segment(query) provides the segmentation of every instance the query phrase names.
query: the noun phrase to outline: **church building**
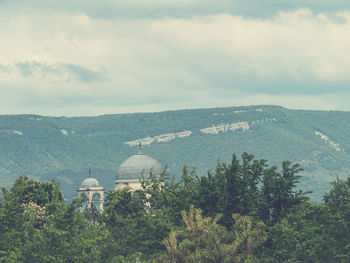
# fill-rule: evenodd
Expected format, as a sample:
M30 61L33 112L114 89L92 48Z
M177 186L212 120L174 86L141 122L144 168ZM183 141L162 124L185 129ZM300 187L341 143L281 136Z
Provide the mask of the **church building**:
M142 176L146 179L150 177L150 173L157 176L161 174L162 170L161 166L159 162L153 158L143 153L141 144L140 142L138 152L127 159L121 164L117 172L116 178L114 186L114 190L118 190L128 186L132 191L135 191L141 189L141 185L140 180ZM82 183L81 187L77 189L78 197L86 195L88 199L87 207L91 208L98 199L99 205L99 210L102 211L103 209L104 195L104 189L99 183L97 179L91 177L91 169L89 172L89 177L85 179Z

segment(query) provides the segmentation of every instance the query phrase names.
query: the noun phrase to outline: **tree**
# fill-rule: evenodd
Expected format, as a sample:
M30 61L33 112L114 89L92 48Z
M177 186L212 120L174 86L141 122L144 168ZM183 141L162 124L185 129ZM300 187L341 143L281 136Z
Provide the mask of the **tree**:
M208 217L203 218L200 209L196 209L191 205L189 212L182 211L182 216L186 227L183 229L175 230L170 233L169 238L164 241L165 246L167 250L167 254L157 258L154 262L172 262L176 263L189 262L235 262L258 262L253 254L254 250L264 242L266 238L263 223L258 223L253 229L251 217L245 216L241 216L237 214L233 215L235 222L233 227L233 231L229 231L224 227L217 223L221 216L219 213L215 218Z
M327 234L326 239L332 249L332 254L337 260L337 262L350 262L350 175L346 180L342 180L338 178L332 184L332 188L329 192L324 195L324 199L328 215L327 225L324 230Z
M261 257L266 258L270 258L272 262L318 262L322 263L331 262L339 262L344 263L350 261L350 226L349 222L350 218L350 182L349 177L346 181L338 179L332 183L332 189L324 195L325 204L315 204L311 202L304 202L300 204L281 217L281 220L270 227L268 240L262 252Z
M261 191L262 199L259 208L261 217L265 223L272 224L278 222L288 213L294 208L295 208L300 204L308 199L305 195L309 192L297 191L295 188L301 177L298 173L303 170L301 169L298 164L293 164L288 161L282 163L282 173L278 172L276 166L272 166L271 168L265 169L262 181L263 186Z
M281 221L270 227L268 233L268 239L260 256L261 258L270 259L268 262L333 262L329 256L329 251L327 247L327 243L324 241L323 228L325 221L325 210L323 205L315 204L311 202L305 202L292 212L282 218Z
M69 204L65 204L58 184L54 182L37 182L26 177L20 177L9 191L5 191L0 210L0 226L3 226L0 233L0 262L104 262L104 259L109 256L109 245L110 235L102 225L95 224L87 219L79 210L80 201L76 200Z

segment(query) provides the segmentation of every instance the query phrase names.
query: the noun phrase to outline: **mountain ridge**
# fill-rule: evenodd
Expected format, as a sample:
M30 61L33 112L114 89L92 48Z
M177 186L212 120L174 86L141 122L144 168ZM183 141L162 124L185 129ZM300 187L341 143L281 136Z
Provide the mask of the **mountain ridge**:
M338 111L292 110L274 105L254 105L250 106L176 110L148 113L109 114L92 117L53 117L29 114L13 115L0 115L0 185L8 187L19 175L26 175L42 180L56 180L61 183L65 196L69 198L75 197L75 190L86 176L89 168L93 169L94 175L107 190L112 189L116 171L121 163L128 157L136 153L135 145L140 141L144 144L145 153L159 160L162 165L169 164L169 173L179 175L184 164L196 167L198 175L205 174L208 169L214 169L218 158L226 162L230 161L233 153L239 155L245 151L259 158L267 159L269 165L280 165L282 161L287 160L300 163L304 169L301 187L314 191L312 198L317 201L329 187L329 182L337 176L343 177L350 173L350 139L347 135L350 125L350 112ZM145 143L146 138L150 144Z

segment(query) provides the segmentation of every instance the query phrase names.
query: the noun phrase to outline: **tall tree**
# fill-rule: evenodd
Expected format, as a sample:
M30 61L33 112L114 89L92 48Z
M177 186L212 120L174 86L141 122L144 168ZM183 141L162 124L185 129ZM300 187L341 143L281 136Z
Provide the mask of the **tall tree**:
M282 163L282 171L278 173L276 165L271 167L272 168L265 169L263 178L262 179L262 201L260 204L260 215L265 223L272 224L278 222L289 212L303 202L307 200L306 193L301 190L296 190L296 185L301 177L298 172L302 171L298 164L293 164L288 161Z

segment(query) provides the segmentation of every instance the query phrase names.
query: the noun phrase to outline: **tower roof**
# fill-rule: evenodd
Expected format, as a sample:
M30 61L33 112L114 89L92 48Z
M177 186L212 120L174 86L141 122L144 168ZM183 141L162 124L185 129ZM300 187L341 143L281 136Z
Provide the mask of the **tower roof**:
M90 178L86 178L82 183L81 188L99 187L101 187L97 179L89 177Z
M145 178L149 177L151 170L154 175L161 175L161 166L158 161L153 158L149 156L144 154L142 150L140 143L139 145L139 149L138 153L130 157L121 164L118 170L116 180L136 180L140 179L142 174L143 174Z
M101 187L101 186L98 181L98 180L92 177L91 174L91 169L89 169L89 177L84 180L81 185L81 188L86 188L97 187Z

